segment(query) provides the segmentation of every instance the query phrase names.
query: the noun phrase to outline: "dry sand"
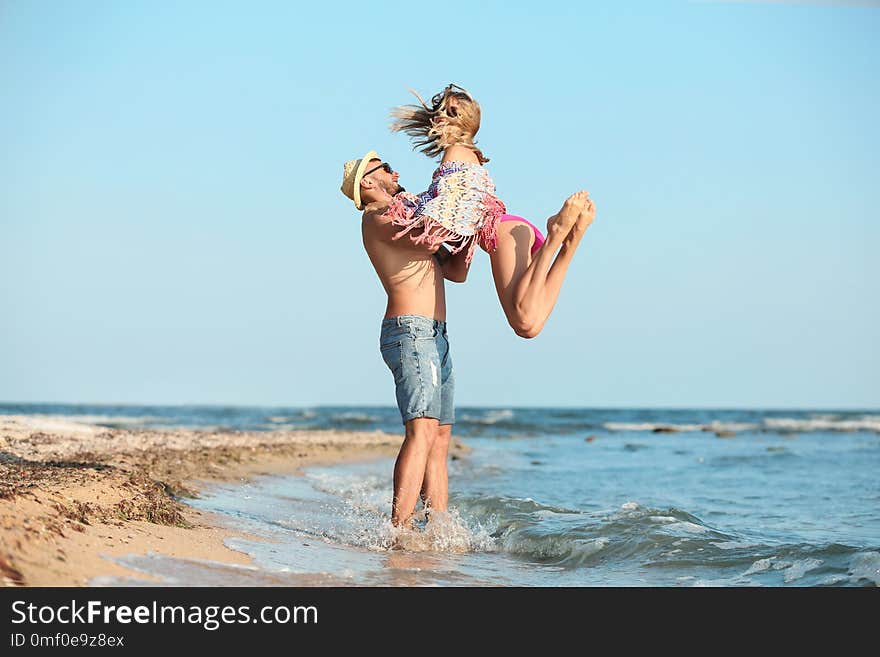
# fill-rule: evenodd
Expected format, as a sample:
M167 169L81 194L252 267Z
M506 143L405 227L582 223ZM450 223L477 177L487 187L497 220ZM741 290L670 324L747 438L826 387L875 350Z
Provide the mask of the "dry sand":
M403 436L377 432L321 431L231 432L213 431L112 429L42 416L0 416L0 583L6 586L85 586L95 576L146 576L122 568L104 557L151 553L248 565L248 556L225 547L223 539L236 534L218 519L183 504L187 496L196 495L204 482L238 479L260 474L296 473L303 465L396 454ZM467 449L457 441L450 450L454 458Z

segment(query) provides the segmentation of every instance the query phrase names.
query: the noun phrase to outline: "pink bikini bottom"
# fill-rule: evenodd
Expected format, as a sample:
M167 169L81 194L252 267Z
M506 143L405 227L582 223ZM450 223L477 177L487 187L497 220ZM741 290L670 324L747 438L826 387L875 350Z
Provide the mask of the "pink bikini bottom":
M545 243L545 238L539 229L523 217L505 214L500 217L500 222L515 221L523 222L532 228L535 238L534 242L531 248L531 254L533 255Z

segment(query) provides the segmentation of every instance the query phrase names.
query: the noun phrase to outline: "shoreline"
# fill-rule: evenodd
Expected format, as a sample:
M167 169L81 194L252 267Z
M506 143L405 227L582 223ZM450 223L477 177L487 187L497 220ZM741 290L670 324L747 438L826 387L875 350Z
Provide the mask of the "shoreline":
M307 465L328 464L381 456L395 456L404 436L374 431L204 431L185 429L115 429L40 416L0 415L0 586L86 586L98 576L136 577L150 584L150 576L122 567L105 557L150 553L246 566L252 562L248 556L225 546L225 538L248 535L230 527L228 521L186 505L186 497L196 497L207 483L240 480L264 474L297 474ZM452 458L468 450L458 440L449 448Z

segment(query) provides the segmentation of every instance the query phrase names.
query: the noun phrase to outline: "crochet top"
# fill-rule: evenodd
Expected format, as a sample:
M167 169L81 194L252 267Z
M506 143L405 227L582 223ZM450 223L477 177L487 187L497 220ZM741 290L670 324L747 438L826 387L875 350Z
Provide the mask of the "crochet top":
M495 185L487 170L480 164L458 161L448 161L440 165L433 174L431 184L427 190L419 194L401 192L396 194L384 215L392 217L394 225L404 227L393 237L397 239L417 228L422 229L410 237L414 244L426 243L434 246L446 242L452 254L468 248L466 260L470 264L475 246L479 242L486 250L491 251L495 249L497 224L506 211L504 203L495 195Z

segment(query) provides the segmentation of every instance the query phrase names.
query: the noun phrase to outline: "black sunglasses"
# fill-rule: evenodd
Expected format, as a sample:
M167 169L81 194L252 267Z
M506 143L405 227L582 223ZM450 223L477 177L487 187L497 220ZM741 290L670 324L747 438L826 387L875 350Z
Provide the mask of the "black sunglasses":
M362 176L362 178L380 169L384 169L389 174L393 173L393 169L390 164L384 163L376 167L365 172Z

